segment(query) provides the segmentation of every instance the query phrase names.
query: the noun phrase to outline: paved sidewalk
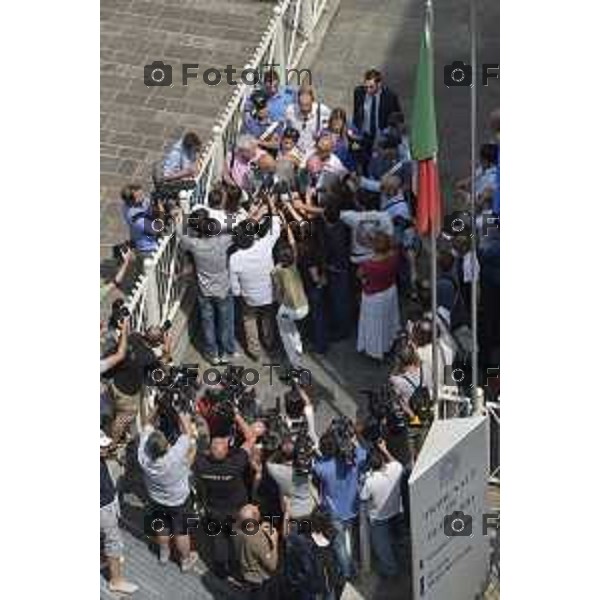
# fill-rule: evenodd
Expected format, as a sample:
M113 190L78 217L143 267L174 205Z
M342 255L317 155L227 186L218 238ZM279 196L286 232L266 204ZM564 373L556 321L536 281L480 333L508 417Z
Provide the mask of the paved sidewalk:
M211 88L198 79L185 88L181 84L181 65L186 62L200 64L200 72L209 67L223 69L229 64L238 69L243 68L258 44L272 14L274 3L254 0L101 0L101 164L101 242L113 245L127 236L121 220L119 190L126 183L133 180L148 183L151 171L150 165L161 156L165 143L176 138L186 129L196 130L204 140L208 140L216 118L234 89L225 82ZM145 87L143 79L143 66L157 60L173 65L173 87ZM100 258L107 258L111 249L103 246Z

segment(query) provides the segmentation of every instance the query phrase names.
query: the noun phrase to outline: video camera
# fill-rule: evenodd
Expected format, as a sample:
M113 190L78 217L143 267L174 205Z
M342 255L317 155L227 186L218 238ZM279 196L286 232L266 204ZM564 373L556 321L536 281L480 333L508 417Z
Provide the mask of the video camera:
M123 323L125 319L129 318L130 312L123 298L118 298L112 303L111 308L111 313L108 320L109 327L116 329L120 328Z
M310 473L312 462L315 452L314 444L308 432L308 424L304 421L299 431L295 441L293 457L293 466L294 472L298 475L306 475Z
M354 441L355 433L352 421L347 416L343 416L334 418L329 428L329 430L335 443L335 451L336 457L347 465L352 466L355 462L355 448Z
M389 388L385 386L379 390L368 392L369 396L368 408L369 414L364 424L363 435L370 442L375 444L381 440L386 438L387 434L398 434L407 431L408 423L404 412L399 404L395 399Z

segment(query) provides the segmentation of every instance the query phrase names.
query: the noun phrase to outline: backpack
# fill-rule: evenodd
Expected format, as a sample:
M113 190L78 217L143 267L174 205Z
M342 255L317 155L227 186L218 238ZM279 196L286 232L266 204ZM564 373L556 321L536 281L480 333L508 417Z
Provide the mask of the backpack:
M406 374L401 377L414 389L409 400L409 405L411 409L417 416L422 423L431 421L433 417L433 406L429 390L426 386L423 385L423 379L422 366L419 367L419 383L415 384Z

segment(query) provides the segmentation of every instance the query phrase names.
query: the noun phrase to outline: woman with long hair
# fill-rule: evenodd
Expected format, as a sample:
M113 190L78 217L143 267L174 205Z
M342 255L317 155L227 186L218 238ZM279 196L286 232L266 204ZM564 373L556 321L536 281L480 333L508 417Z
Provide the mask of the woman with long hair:
M356 171L357 164L354 155L354 148L357 144L357 137L353 131L348 127L347 120L347 116L345 110L341 108L334 108L329 118L327 130L331 133L334 143L333 151L348 170L352 172Z

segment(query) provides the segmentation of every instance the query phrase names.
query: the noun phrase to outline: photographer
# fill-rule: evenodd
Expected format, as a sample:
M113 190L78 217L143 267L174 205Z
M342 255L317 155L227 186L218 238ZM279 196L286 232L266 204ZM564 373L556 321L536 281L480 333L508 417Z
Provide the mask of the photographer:
M175 545L179 555L181 570L186 573L198 561L198 554L190 552L190 537L187 530L186 515L191 512L190 489L189 483L190 469L195 457L196 449L196 435L193 430L190 415L178 413L179 436L173 446L169 443L163 432L155 429L153 425L155 411L149 419L142 417L143 429L140 438L138 453L138 460L144 474L144 480L150 500L148 515L150 524L160 522L156 538L159 548L159 559L162 564L167 564L170 556L170 535L174 536Z
M367 456L366 451L359 443L354 433L349 440L345 440L345 445L351 445L351 457L345 456L347 448L340 448L340 443L331 427L320 439L320 449L322 456L316 459L311 472L318 482L322 509L329 515L333 527L336 533L332 543L343 577L349 579L355 575L356 571L353 561L353 531L356 525L359 508L359 482L360 476L366 466Z
M129 320L124 319L121 324L119 329L120 333L118 345L115 352L100 359L100 371L101 375L112 369L125 360L127 353L127 349L130 327Z
M421 360L413 342L408 341L401 346L396 362L389 379L395 394L397 403L408 418L408 424L411 428L404 427L386 439L392 454L406 467L410 467L415 461L426 431L423 427L428 425L432 417L431 404L431 399Z
M150 368L158 363L158 356L162 351L163 357L168 354L169 346L168 338L163 331L157 328L150 328L145 335L135 332L131 334L125 333L127 337L125 356L111 369L105 372L105 376L109 381L109 392L113 402L115 413L115 417L112 428L112 436L116 443L120 442L123 435L127 432L134 421L140 407L143 394L145 379Z
M369 470L365 478L360 497L368 514L371 543L376 557L378 570L382 577L393 577L399 574L400 560L394 548L399 532L400 518L403 511L401 495L401 479L403 471L402 465L390 453L384 440L380 440L369 459Z
M194 476L198 497L204 506L207 520L218 522L220 526L217 534L209 536L209 556L213 563L213 570L218 577L225 578L231 574L233 554L231 532L231 527L239 511L249 500L250 463L249 456L254 446L256 438L255 434L236 409L234 419L235 424L242 433L244 441L240 449L231 445L231 440L227 437L212 437L208 453L197 456L194 466Z
M143 258L149 257L158 249L158 236L162 229L156 226L155 220L156 214L152 209L150 198L144 195L142 186L138 184L128 184L122 190L121 195L124 205L123 213L124 219L129 227L131 242L137 253ZM157 211L161 211L160 205Z
M109 296L113 291L117 290L121 291L121 286L128 269L131 264L134 257L129 242L112 247L116 259L120 262L117 272L113 278L108 281L101 281L100 292L100 299L101 305Z
M284 532L287 532L287 524L291 518L299 522L308 519L317 504L317 494L310 481L310 469L318 442L314 421L314 409L311 401L305 390L296 384L293 389L286 394L285 402L287 417L287 424L291 433L283 438L279 451L267 461L267 471L276 483L278 488L282 510L284 515ZM303 417L303 424L298 435L294 435L295 424Z

